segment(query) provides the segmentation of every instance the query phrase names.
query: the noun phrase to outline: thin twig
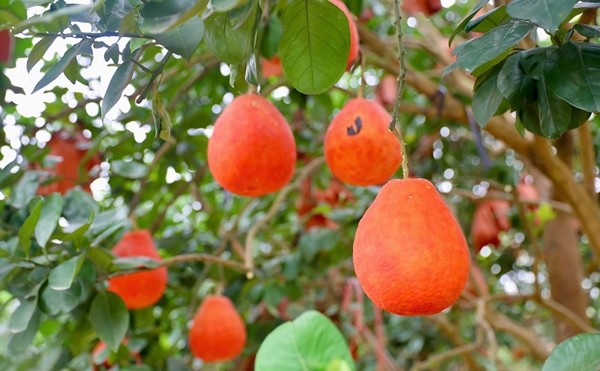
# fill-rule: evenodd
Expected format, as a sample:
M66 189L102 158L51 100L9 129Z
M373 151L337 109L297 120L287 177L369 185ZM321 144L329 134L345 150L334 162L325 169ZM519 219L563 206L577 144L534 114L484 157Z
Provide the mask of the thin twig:
M180 263L191 262L202 262L206 263L219 265L243 272L247 270L243 263L231 260L227 260L214 255L201 253L191 253L189 254L184 254L176 256L166 259L161 262L161 266L169 266Z
M308 176L319 166L324 162L324 158L320 157L311 161L301 170L295 181L282 189L277 195L271 206L265 215L254 224L248 231L245 242L245 264L248 280L254 277L253 269L254 271L254 250L253 245L255 236L262 227L275 216L280 206L285 199L288 193L297 188L299 188L303 180Z
M403 33L401 27L401 22L402 18L400 10L401 0L394 0L394 9L396 32L398 48L399 73L398 76L398 87L391 121L389 125L389 130L396 136L400 143L402 158L402 166L403 178L409 178L408 159L406 151L406 145L401 132L397 127L398 113L399 106L406 87L406 79L407 69L405 61L405 56L406 52L403 41Z
M152 161L149 166L148 164L146 176L140 181L140 186L138 191L134 195L132 199L129 204L129 216L133 215L133 214L141 199L141 194L149 180L153 168L157 165L160 160L171 148L175 143L175 139L169 138L170 139L163 142L163 143L156 153Z
M454 188L446 194L451 194L466 198L473 200L483 200L490 199L505 200L510 201L515 200L511 194L505 192L494 190L488 190L485 196L479 196L475 194L470 190L458 188ZM521 199L520 202L524 205L539 205L546 204L551 205L553 209L569 213L573 212L572 208L567 203L560 202L553 200L539 200Z

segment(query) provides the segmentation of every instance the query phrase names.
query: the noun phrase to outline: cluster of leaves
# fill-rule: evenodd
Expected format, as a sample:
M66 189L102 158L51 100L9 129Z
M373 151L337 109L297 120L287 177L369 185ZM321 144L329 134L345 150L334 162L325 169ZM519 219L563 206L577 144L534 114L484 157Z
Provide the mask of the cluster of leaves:
M463 30L486 33L457 47L457 60L453 67L458 66L477 77L473 99L473 111L478 123L483 127L493 115L501 114L509 109L518 114L517 126L547 138L557 138L568 130L576 128L584 123L592 113L600 111L600 99L598 86L599 76L596 66L600 61L600 46L592 41L600 37L600 27L581 24L570 27L569 22L586 10L600 7L600 2L594 1L576 4L578 0L516 0L492 10L479 17L475 16L488 2L481 0L471 11L456 29L454 35ZM536 45L535 34L537 29L545 31L554 45L547 46ZM523 50L523 45L536 47Z

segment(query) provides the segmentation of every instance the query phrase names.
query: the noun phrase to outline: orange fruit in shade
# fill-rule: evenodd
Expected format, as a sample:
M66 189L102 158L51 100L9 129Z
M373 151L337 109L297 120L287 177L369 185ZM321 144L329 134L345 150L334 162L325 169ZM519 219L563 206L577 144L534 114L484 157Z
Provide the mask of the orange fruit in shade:
M379 103L361 98L356 98L349 101L335 117L331 122L325 134L324 145L325 159L333 175L343 182L358 186L366 186L380 184L388 180L400 168L402 157L399 140L387 129L391 120L390 115Z
M71 134L65 131L60 131L53 134L47 145L50 149L48 156L54 156L57 160L56 164L51 169L45 169L50 178L57 178L50 183L38 186L37 194L44 196L57 192L63 195L79 184L79 167L91 146L91 141L83 135L82 131L78 130L75 134ZM94 153L86 163L83 169L87 173L100 163L101 159L99 153ZM88 181L81 186L87 192L91 191L89 185L92 181Z
M395 314L411 316L436 314L451 306L460 296L467 281L469 273L469 255L466 240L456 219L432 183L425 179L408 178L403 180L394 179L385 184L358 224L353 245L353 262L357 277L365 293L379 308Z
M349 52L347 65L347 69L350 69L351 66L358 57L359 49L359 38L358 29L355 23L349 10L343 1L339 0L330 0L330 2L338 7L346 16L348 20L349 25L350 39L350 48Z
M168 276L166 266L119 276L109 279L108 284L108 290L114 292L122 298L128 309L142 309L153 305L161 299L167 287ZM125 233L121 240L115 245L112 251L117 257L147 257L159 261L163 260L158 253L150 232L147 230L137 230Z
M262 74L264 78L276 77L280 77L284 73L281 61L279 56L274 56L270 59L262 58L261 59Z
M222 295L209 295L204 300L195 314L189 334L189 346L192 353L197 357L206 362L224 362L235 358L241 354L244 348L247 336L245 326L243 321L230 299Z
M433 15L440 11L442 8L441 0L406 0L402 2L402 10L410 14L421 12L426 15L429 16Z
M478 205L475 211L473 221L471 227L471 238L476 251L480 251L483 246L490 245L496 246L500 245L499 234L502 231L509 231L511 224L508 217L511 206L509 202L504 200L485 200Z
M7 64L10 62L12 58L13 40L9 29L0 29L0 63Z
M208 142L208 163L210 171L215 179L223 188L237 195L254 197L272 193L284 187L292 178L295 166L296 154L296 146L292 132L286 120L273 104L263 97L255 94L247 94L236 97L223 111L214 124L214 130Z
M114 359L110 359L113 354L110 350L106 356L106 357L102 363L95 363L96 359L103 355L107 348L106 343L99 341L93 349L92 352L92 362L94 370L100 370L102 366L105 368L109 368L113 366ZM136 352L130 352L130 363L132 363L131 361L135 361L136 364L142 364L142 360L140 354ZM127 346L129 339L125 338L121 344Z

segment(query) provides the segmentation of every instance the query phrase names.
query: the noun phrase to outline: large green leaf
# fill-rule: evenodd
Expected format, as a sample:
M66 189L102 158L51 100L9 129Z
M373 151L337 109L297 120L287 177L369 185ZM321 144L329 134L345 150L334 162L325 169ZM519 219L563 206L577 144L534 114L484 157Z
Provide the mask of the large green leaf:
M75 308L85 299L84 295L83 284L82 280L76 280L67 290L56 290L52 288L47 284L43 285L40 292L39 303L39 308L45 313L52 316L71 312Z
M101 340L104 341L111 350L116 351L119 347L124 337L129 326L129 313L122 299L114 293L109 291L101 291L94 299L91 305L89 317L92 327Z
M479 67L498 60L508 51L512 49L516 43L527 35L533 27L533 25L525 21L512 20L486 33L482 36L466 43L459 51L457 57L458 66L470 73Z
M89 39L85 39L70 47L65 53L60 60L56 63L47 71L34 88L32 94L41 89L49 84L61 75L72 60L83 50L89 49L92 45L93 41Z
M35 235L36 241L41 247L45 248L48 241L52 235L57 225L62 212L63 200L61 194L55 193L50 195L44 200L39 221L35 227Z
M110 81L105 94L104 95L101 105L102 118L108 113L121 97L130 80L133 75L135 64L130 60L126 60L118 67Z
M282 324L267 336L261 345L256 355L255 366L256 371L269 371L284 370L288 371L325 370L337 365L337 370L354 370L355 368L348 346L343 336L332 322L324 315L311 309L301 315L293 321Z
M57 38L53 36L46 36L40 40L34 45L29 54L27 61L26 68L29 73L33 67L41 60L48 49L53 43Z
M147 175L148 170L147 166L140 162L134 161L130 161L116 160L111 163L111 172L116 175L129 179L138 179L142 178Z
M8 349L13 352L22 352L30 345L38 330L40 325L41 315L41 311L34 311L32 316L28 323L27 328L23 331L13 334L10 340L8 345Z
M600 45L588 43L581 43L569 42L548 55L546 60L545 69L545 78L548 85L553 92L559 97L574 106L589 112L596 112L600 111L600 67Z
M206 2L202 0L173 0L169 1L153 1L145 2L140 14L141 16L139 24L140 30L145 33L156 34L168 31L169 29L174 28L185 22L194 16L198 15L206 6ZM203 8L201 4L205 4Z
M554 349L544 364L542 371L553 371L557 370L564 371L597 371L600 367L600 334L581 334L570 338L562 342Z
M519 52L512 55L506 59L499 73L497 85L499 90L509 103L512 111L516 111L533 102L536 100L536 85L534 80L525 73L520 64L522 53Z
M546 62L547 57L557 49L557 47L553 46L552 47L538 48L531 49L520 52L521 57L519 62L525 73L529 76L535 80L539 80L544 78L544 73Z
M497 27L502 24L511 19L511 17L507 14L506 10L506 6L500 6L481 16L469 22L465 28L465 31L470 32L472 31L477 32L487 32Z
M498 78L503 66L503 62L493 68L488 72L478 78L475 85L472 103L472 108L474 116L477 122L481 127L485 127L492 116L494 116L501 106L505 98L498 87Z
M544 79L539 80L537 85L538 95L538 107L540 122L540 128L543 136L547 138L557 138L567 130L571 121L572 107L566 102L556 96L553 92L548 90Z
M479 0L479 2L475 5L473 9L471 9L467 15L458 25L453 31L449 39L448 45L451 45L454 39L460 32L464 30L467 25L475 16L489 1L487 0Z
M578 0L512 0L507 7L507 11L512 17L521 19L530 20L551 33L553 33L569 14Z
M162 45L170 51L183 57L189 59L197 48L203 38L204 30L204 25L201 19L197 17L193 17L185 23L175 28L159 34L155 34L155 39Z
M41 199L36 199L38 200L33 201L33 207L31 212L19 230L18 235L20 244L27 257L28 256L31 244L31 238L34 232L37 223L41 214L42 208L43 203Z
M257 3L252 1L243 6L224 13L214 13L205 20L205 39L209 47L219 59L229 64L241 64L245 62L253 48L254 32L255 26L257 22Z
M52 269L48 278L49 286L53 289L58 291L62 290L66 290L70 288L85 260L85 255L84 254L77 256L73 257Z
M10 319L9 326L10 332L14 333L18 333L26 330L34 314L37 309L38 296L33 296L26 299L24 298L20 299L20 304L14 311Z
M285 73L293 87L305 94L320 94L331 88L342 76L347 66L350 44L350 38L348 22L347 18L339 8L328 1L318 0L294 0L288 7L284 17L283 24L284 29L279 48L282 63Z

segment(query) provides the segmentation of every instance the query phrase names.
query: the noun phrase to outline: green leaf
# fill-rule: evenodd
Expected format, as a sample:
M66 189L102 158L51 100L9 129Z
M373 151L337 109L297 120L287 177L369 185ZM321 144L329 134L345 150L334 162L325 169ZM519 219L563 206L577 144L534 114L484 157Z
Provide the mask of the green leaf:
M135 64L130 60L125 60L116 70L110 81L102 101L101 106L102 118L104 118L107 114L119 100L133 75Z
M31 238L34 232L37 223L40 217L43 203L41 199L34 200L33 208L31 212L19 230L18 235L21 246L27 257L29 256L29 252L31 244Z
M48 70L36 85L31 93L34 93L39 90L46 86L60 76L71 61L80 53L82 49L91 47L93 41L89 39L85 39L72 46L64 53L63 57Z
M175 28L160 34L154 35L156 41L172 52L181 56L189 60L199 45L203 37L204 31L204 25L201 19L197 17L193 17L185 23Z
M102 341L104 341L111 350L116 351L119 347L124 337L129 326L129 313L122 299L115 293L108 291L101 291L94 299L90 307L89 318L93 329Z
M21 177L13 189L14 192L10 202L15 208L22 208L26 206L36 195L36 191L38 187L39 181L39 172L33 171L28 171Z
M559 97L574 106L589 112L596 112L600 111L600 67L600 45L588 43L576 43L571 41L557 49L547 57L544 71L546 81L550 89Z
M68 313L78 306L85 299L84 295L83 284L81 280L76 280L69 289L63 290L53 290L48 284L44 284L41 290L39 301L39 308L45 313L52 316Z
M472 72L479 67L487 63L495 61L505 53L513 48L515 44L526 36L533 28L532 24L522 21L512 20L486 33L482 36L466 43L459 51L457 57L457 61L459 66L468 72Z
M350 45L350 37L347 17L338 7L328 1L316 0L294 0L288 7L283 20L284 31L280 42L279 51L284 71L292 86L302 93L307 94L320 94L331 88L340 78L346 69Z
M535 80L539 80L544 78L544 71L546 63L546 60L549 54L554 52L558 47L552 46L553 47L540 48L536 48L523 51L520 52L521 56L520 60L520 64L526 74Z
M88 250L88 254L90 261L94 263L94 265L101 269L103 272L107 273L112 266L112 262L115 258L110 252L104 249L100 248L92 248Z
M140 162L134 161L114 160L116 161L111 162L111 172L115 175L123 177L129 179L139 179L145 177L147 173L148 169L146 165Z
M246 0L211 0L211 4L216 11L219 12L225 12L231 10L240 6L246 3L248 1Z
M580 334L564 341L557 346L552 352L544 364L542 371L552 371L556 370L565 371L597 371L600 367L600 338L600 334Z
M492 68L491 70L478 78L475 85L473 94L472 107L473 113L476 120L480 127L485 127L491 117L495 115L505 99L502 93L498 87L498 77L503 66L503 63L502 63Z
M19 353L23 351L30 345L38 330L40 325L41 313L40 311L34 311L34 312L25 330L17 333L11 336L8 346L8 349L12 352Z
M205 39L208 46L219 59L229 64L242 64L249 56L253 46L253 33L257 20L257 7L255 2L251 1L244 6L224 13L214 13L205 20Z
M475 16L479 11L481 9L490 1L487 0L480 0L471 11L467 15L458 25L454 30L451 35L449 39L448 45L451 45L453 40L460 32L464 30L467 25Z
M276 15L272 14L269 18L269 21L265 30L264 33L261 45L261 52L264 57L270 58L276 55L280 42L283 32L283 25L280 19Z
M543 137L554 139L560 137L563 133L567 131L571 120L572 107L566 102L556 96L553 92L548 90L544 79L538 80L538 111L540 115L540 127Z
M509 103L512 111L516 111L533 102L536 100L536 86L535 81L525 73L520 64L522 53L518 52L508 57L505 61L498 75L497 85L500 92Z
M62 212L63 200L61 194L55 193L50 195L44 200L39 221L35 227L35 237L38 244L43 248L45 248L48 241L52 235L57 225Z
M579 23L574 26L574 30L578 32L581 35L589 39L596 38L600 38L600 27L598 26L592 26L590 25L580 24Z
M26 299L24 298L20 299L20 304L14 311L10 319L9 325L9 329L11 333L18 333L26 330L37 308L38 296L33 296Z
M465 31L470 32L472 31L477 32L487 32L493 29L511 19L511 17L507 14L506 10L506 6L500 6L477 18L469 22L465 28Z
M80 189L76 189L68 192L64 197L63 215L70 224L83 224L88 222L92 214L96 215L99 211L99 206L88 193Z
M333 323L324 315L314 310L310 310L302 314L292 322L287 322L279 326L265 338L258 351L255 362L255 370L260 371L267 371L284 370L288 371L325 370L333 364L343 365L353 371L355 367L349 349L343 336Z
M57 291L69 289L74 281L85 260L85 255L81 253L81 255L73 257L68 260L57 266L50 272L48 280L49 287Z
M553 33L569 14L578 0L513 0L508 4L507 9L508 14L515 18L530 20L551 33Z
M56 37L52 36L48 36L43 38L34 45L29 54L28 59L26 65L27 71L30 72L33 67L41 60L46 52L56 39Z
M69 62L64 71L64 74L67 79L73 84L75 84L79 76L79 65L76 58L74 58Z
M135 256L137 257L118 258L114 259L110 267L110 272L115 272L119 271L136 269L141 267L148 268L155 268L159 267L161 263L154 259L147 257Z

